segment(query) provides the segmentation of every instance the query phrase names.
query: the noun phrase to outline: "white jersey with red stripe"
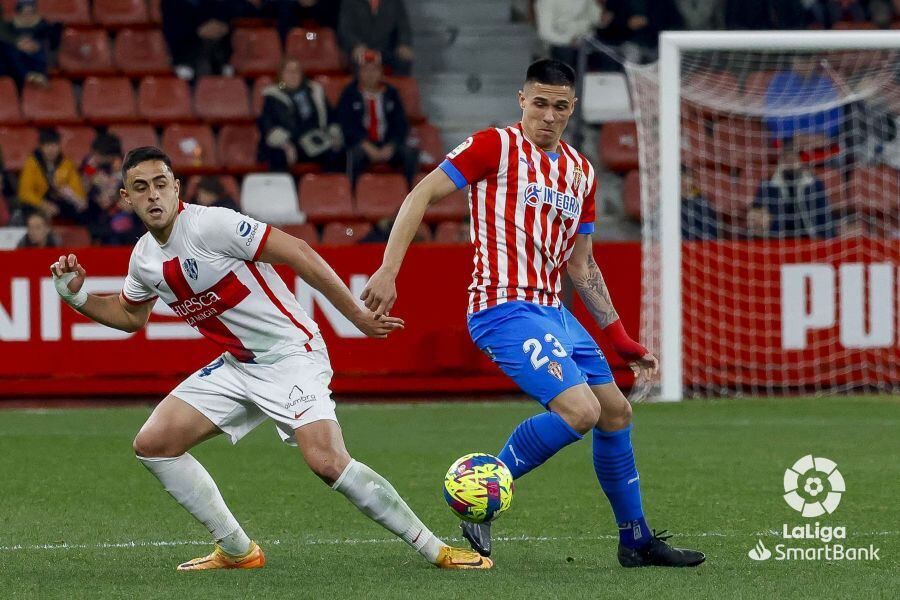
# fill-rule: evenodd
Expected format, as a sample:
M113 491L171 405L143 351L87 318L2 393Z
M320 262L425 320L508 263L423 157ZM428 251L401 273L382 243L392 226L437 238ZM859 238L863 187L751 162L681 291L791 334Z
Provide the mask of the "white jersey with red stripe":
M558 152L544 151L528 140L520 124L503 128L489 128L474 134L447 155L440 167L460 189L470 184L471 235L475 248L473 280L469 288L468 313L472 313L513 300L527 301L547 306L558 307L563 267L571 254L577 233L591 234L594 227L596 182L595 171L587 159L565 142L559 141Z
M271 230L269 225L229 209L182 204L167 243L160 245L148 232L138 241L131 255L128 274L122 293L125 300L134 304L152 301L159 297L180 317L241 362L271 362L287 355L324 347L317 325L306 313L270 264L256 262Z

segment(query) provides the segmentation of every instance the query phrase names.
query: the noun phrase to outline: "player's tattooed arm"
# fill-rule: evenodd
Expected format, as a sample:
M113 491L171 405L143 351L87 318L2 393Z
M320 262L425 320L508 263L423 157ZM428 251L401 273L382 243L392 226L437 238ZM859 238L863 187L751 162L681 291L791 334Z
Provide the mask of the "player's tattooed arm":
M619 317L614 307L606 284L599 267L592 256L588 254L586 269L581 273L574 273L570 271L573 283L585 304L600 327L604 328L616 321Z

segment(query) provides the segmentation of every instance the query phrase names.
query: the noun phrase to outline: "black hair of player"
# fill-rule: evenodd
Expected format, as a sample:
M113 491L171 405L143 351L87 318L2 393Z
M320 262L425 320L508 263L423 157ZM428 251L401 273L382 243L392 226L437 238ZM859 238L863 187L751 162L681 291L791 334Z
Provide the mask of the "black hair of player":
M172 165L171 160L167 154L157 147L151 146L144 146L130 150L126 155L121 168L122 182L126 181L127 172L141 163L148 161L161 161L168 166L171 171Z
M566 86L574 88L575 84L576 76L574 69L564 62L552 59L541 59L531 64L528 68L526 74L526 83L530 82L558 86Z

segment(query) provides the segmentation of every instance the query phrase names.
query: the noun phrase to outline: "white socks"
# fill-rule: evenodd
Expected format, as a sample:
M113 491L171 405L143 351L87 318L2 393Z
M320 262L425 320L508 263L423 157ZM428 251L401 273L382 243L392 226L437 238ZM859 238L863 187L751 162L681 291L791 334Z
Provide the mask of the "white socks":
M352 459L332 488L346 496L360 511L405 541L431 563L436 563L440 549L445 544L426 528L387 480L364 464Z
M224 551L231 555L242 555L249 551L251 542L226 505L214 481L202 465L189 454L185 454L172 458L152 458L137 456L139 461L160 480L165 490L191 514L199 521L204 524Z

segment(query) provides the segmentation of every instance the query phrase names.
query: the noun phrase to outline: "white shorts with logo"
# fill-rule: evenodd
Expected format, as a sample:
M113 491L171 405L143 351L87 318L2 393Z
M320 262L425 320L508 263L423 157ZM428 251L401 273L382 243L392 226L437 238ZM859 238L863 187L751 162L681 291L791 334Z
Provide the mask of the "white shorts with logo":
M296 445L294 430L304 425L325 419L336 421L335 406L329 387L333 373L326 348L322 347L311 351L288 355L268 364L241 363L227 352L193 374L176 387L171 394L194 407L231 438L232 445L268 418L272 419L282 440L291 445Z

